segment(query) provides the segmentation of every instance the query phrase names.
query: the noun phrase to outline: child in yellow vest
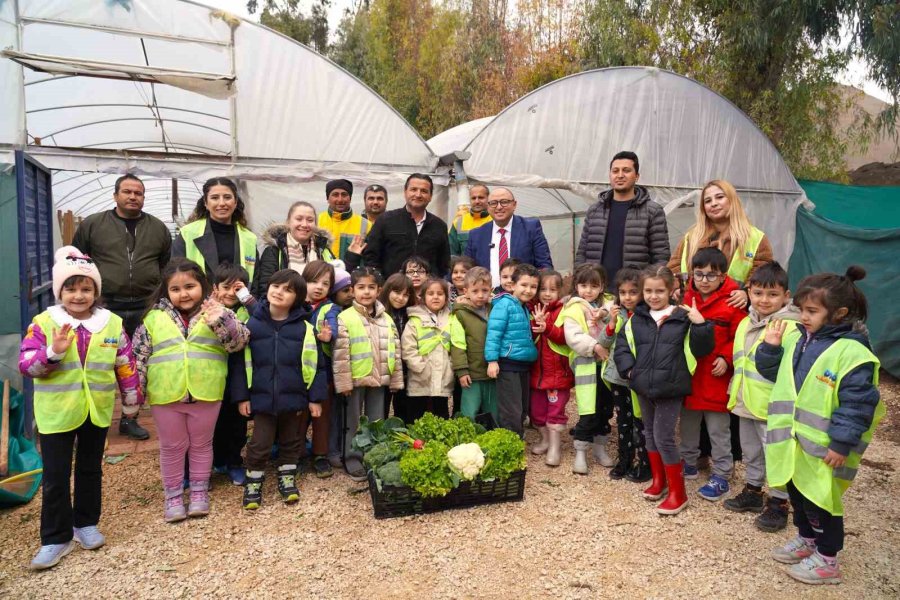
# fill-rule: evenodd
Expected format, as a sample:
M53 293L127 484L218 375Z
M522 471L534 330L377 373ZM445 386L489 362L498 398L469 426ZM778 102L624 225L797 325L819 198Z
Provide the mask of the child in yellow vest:
M751 306L749 315L739 324L734 341L734 373L730 384L728 409L738 417L740 438L746 482L742 492L724 502L725 508L736 512L763 512L755 521L756 528L768 532L776 532L786 527L789 510L788 495L784 489L770 488L767 503L762 492L765 481L765 450L767 410L773 386L758 373L756 366L756 352L770 323L775 320L798 321L800 311L791 303L787 272L776 262L768 262L756 269L750 277L747 289ZM798 329L792 328L786 335L799 338Z
M208 487L212 463L212 442L216 422L225 390L228 354L243 349L249 338L249 331L234 313L211 297L211 285L198 264L185 258L175 258L161 271L161 282L140 325L134 334L134 350L143 389L150 405L159 436L161 474L165 492L164 521L171 522L207 515L209 511ZM186 512L182 495L186 457L188 458L190 475L190 503Z
M101 466L107 432L110 426L117 388L121 391L124 415L135 416L142 401L130 340L124 332L121 318L97 305L101 290L100 274L92 259L70 245L56 251L52 287L58 303L34 318L21 344L19 369L23 376L34 378L34 415L40 437L43 466L42 505L40 531L42 545L30 566L36 570L50 568L73 549L75 542L91 551L104 545L105 539L98 529L101 510ZM74 452L74 503L70 498L70 476Z
M450 345L448 295L448 283L443 280L431 278L423 286L419 304L408 309L408 321L401 338L402 355L407 371L407 390L410 412L408 417L410 424L427 412L443 418L449 418L448 398L453 392L454 381L449 349Z
M860 326L867 319L867 301L854 282L865 277L865 269L852 265L843 276L830 273L809 276L799 283L795 298L800 314L800 324L779 320L772 323L756 353L756 365L762 375L775 383L768 406L766 448L766 474L770 486L786 486L794 512L794 523L798 529L798 536L771 554L776 561L792 565L786 572L793 578L808 584L835 584L843 581L836 555L843 548L844 532L842 496L855 477L863 454L886 410L877 389L880 361L872 352L866 335ZM787 339L785 333L789 327L798 329L800 336Z
M334 407L340 427L344 464L347 472L354 481L365 481L366 472L362 464L362 455L351 448L352 437L357 430L360 416L364 414L373 421L383 417L385 386L394 391L404 388L403 373L399 353L399 336L395 326L378 297L383 281L379 272L372 267L362 267L355 270L351 276L354 299L352 305L338 315L338 330L333 349L333 362L335 389Z

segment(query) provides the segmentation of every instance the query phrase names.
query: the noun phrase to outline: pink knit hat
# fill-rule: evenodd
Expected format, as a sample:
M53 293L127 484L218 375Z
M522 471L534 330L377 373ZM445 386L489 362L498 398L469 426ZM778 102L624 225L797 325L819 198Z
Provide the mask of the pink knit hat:
M63 246L55 252L55 263L52 270L52 287L55 298L59 300L63 283L72 276L80 276L87 277L94 281L97 289L97 296L101 291L101 279L99 271L92 259L73 246Z

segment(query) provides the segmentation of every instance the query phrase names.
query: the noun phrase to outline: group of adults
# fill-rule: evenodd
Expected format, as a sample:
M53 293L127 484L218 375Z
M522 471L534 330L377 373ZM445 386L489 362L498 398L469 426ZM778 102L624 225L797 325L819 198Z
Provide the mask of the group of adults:
M542 269L553 267L549 245L538 220L515 215L517 203L511 189L471 186L469 209L455 218L451 226L428 209L435 188L427 174L414 173L404 182L404 206L387 211L388 193L382 185L371 185L364 190L364 211L359 215L352 210L353 183L342 179L329 181L326 186L327 211L317 215L313 205L300 200L290 207L286 221L268 238L261 256L257 237L247 226L245 205L234 182L226 177L207 180L191 216L173 240L165 223L143 211L145 187L139 178L128 173L115 181L113 209L86 217L77 230L72 243L95 261L103 279L103 300L108 308L122 317L129 336L138 327L147 299L160 282L160 271L172 256L184 256L198 263L209 274L221 263L239 264L249 272L255 293L264 295L269 277L277 270L290 267L300 271L308 261L342 259L349 271L363 264L377 268L386 276L399 271L403 262L414 256L426 260L435 276L448 277L451 255L465 255L490 271L497 286L501 262L512 257ZM637 155L628 151L615 154L610 163L610 186L587 211L574 263L597 262L605 267L610 282L621 267L667 263L675 273L687 274L693 253L706 246L719 247L730 259L729 274L739 282L746 281L753 268L772 259L772 247L764 234L750 224L734 187L719 179L703 187L697 221L672 254L664 210L639 183L640 167ZM135 419L121 419L119 433L139 440L149 436ZM747 293L737 290L731 300L735 305L746 306Z

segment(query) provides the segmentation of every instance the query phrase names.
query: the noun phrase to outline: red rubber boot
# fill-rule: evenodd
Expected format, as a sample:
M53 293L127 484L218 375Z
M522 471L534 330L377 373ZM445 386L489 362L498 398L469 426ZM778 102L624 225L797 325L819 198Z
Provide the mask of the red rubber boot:
M665 472L669 483L668 490L668 494L665 500L657 506L657 512L662 515L671 515L678 514L687 506L688 500L686 495L682 464L680 462L675 464L665 465Z
M655 451L648 451L648 457L650 465L652 477L652 482L650 486L643 491L643 496L649 500L658 500L664 496L667 490L666 483L666 473L662 458L659 452Z

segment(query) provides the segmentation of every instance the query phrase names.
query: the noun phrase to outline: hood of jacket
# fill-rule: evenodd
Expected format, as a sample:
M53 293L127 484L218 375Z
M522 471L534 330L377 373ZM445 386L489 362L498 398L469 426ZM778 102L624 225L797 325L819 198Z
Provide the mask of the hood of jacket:
M651 199L648 190L644 187L636 184L635 189L635 197L633 201L635 206L644 204ZM608 205L612 200L614 191L611 189L607 189L599 194L598 200Z
M636 315L640 315L648 319L653 320L650 307L643 301L637 305L633 314ZM685 321L688 320L687 311L677 306L667 320L681 320Z
M456 302L451 310L451 314L456 314L461 312L465 312L471 314L475 317L480 319L486 322L492 303L487 303L484 307L486 310L483 317L474 307L467 303Z
M808 342L814 340L830 340L835 341L839 339L845 338L858 341L871 351L871 347L869 339L864 329L864 325L856 322L831 325L827 324L814 334L809 335L803 325L798 322L797 326L802 335L801 340L805 340Z
M274 246L282 250L286 248L287 242L287 237L289 230L287 224L283 223L273 223L266 228L261 238L265 245ZM331 234L327 231L316 226L313 226L313 236L317 248L329 248L333 240Z
M312 314L311 306L305 302L291 309L284 323L295 322L299 320L309 320ZM271 320L270 304L268 299L261 299L254 308L253 316L262 319Z
M761 317L751 305L749 312L749 321L747 331L749 333L765 328L769 322L777 319L799 321L800 315L800 310L791 302L787 302L789 303L777 311L765 317Z
M432 312L423 306L417 304L416 306L408 307L407 312L408 317L418 317L427 323L431 322L433 318L436 318L438 322L443 321L445 322L449 318L450 310L446 307L437 313Z

